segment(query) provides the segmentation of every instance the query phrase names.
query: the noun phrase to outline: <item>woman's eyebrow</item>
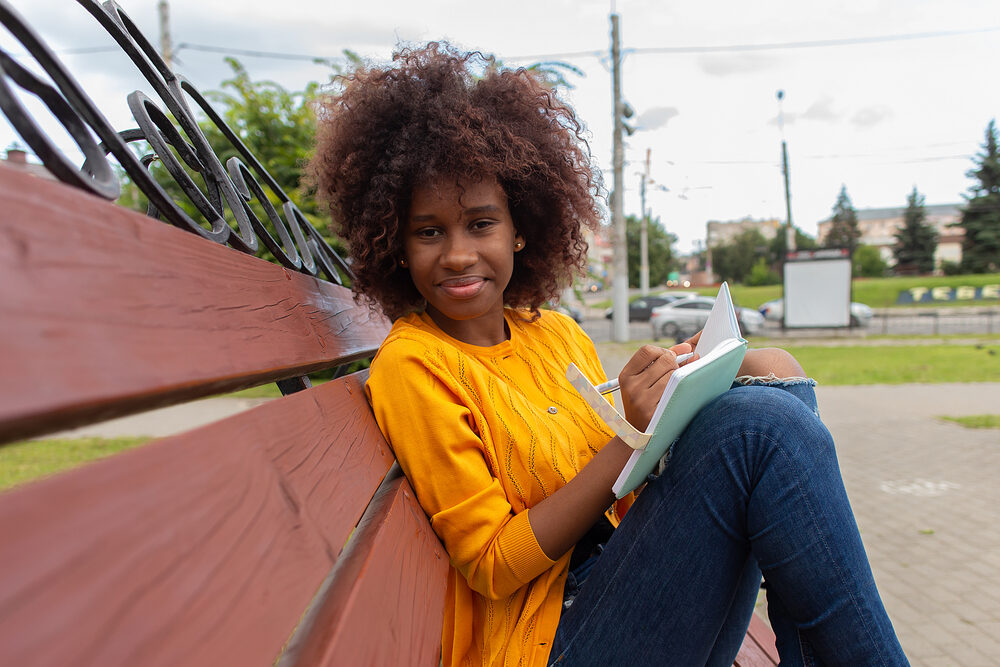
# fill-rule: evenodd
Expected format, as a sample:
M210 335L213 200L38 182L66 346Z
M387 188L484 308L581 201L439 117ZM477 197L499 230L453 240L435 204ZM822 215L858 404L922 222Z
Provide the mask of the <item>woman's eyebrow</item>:
M481 206L468 208L462 212L467 216L476 216L486 214L496 214L500 212L500 207L490 204Z

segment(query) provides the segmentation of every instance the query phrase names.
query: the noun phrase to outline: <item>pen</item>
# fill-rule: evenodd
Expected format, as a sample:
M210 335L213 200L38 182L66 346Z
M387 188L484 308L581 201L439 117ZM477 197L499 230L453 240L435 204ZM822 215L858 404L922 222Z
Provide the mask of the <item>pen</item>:
M617 378L615 378L600 384L595 387L602 396L619 390L619 382ZM680 364L687 361L693 357L695 353L677 354L676 361Z

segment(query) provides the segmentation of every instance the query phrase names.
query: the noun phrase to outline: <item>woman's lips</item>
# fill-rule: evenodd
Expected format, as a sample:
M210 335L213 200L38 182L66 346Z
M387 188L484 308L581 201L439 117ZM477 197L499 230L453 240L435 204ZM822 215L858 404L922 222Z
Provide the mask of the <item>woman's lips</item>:
M460 299L465 299L473 297L478 294L485 284L485 279L478 276L468 276L464 277L448 279L440 282L438 286L450 297Z

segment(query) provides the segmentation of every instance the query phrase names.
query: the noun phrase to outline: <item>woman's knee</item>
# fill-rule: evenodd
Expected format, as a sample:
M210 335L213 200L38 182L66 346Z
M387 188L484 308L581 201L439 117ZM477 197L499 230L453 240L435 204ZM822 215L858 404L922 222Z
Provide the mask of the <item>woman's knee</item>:
M710 414L705 415L709 421L719 424L726 423L744 435L759 434L778 441L801 440L819 445L833 444L829 432L817 416L814 404L790 390L787 384L788 380L780 380L767 384L753 384L736 387L725 393L710 405ZM803 379L794 380L811 391L811 381Z
M748 351L739 372L740 376L747 377L779 379L805 377L805 372L795 357L786 350L779 348L761 348Z

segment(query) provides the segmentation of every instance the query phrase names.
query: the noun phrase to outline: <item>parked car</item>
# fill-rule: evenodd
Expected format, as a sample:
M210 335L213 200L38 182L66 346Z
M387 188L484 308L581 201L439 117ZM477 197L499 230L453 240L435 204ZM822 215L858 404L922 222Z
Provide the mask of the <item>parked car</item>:
M865 304L857 302L850 302L850 320L851 326L868 326L873 316L873 312L872 308ZM783 318L783 299L776 299L764 303L758 309L760 313L767 320L781 322Z
M582 323L584 318L582 312L579 308L562 303L554 304L549 303L545 305L552 310L558 311L571 317L576 323Z
M680 298L673 296L647 296L632 301L629 305L629 321L649 321L653 308L664 305ZM605 311L607 319L611 319L613 315L613 308L609 308Z
M715 301L714 297L693 296L654 308L650 321L653 331L653 339L657 340L661 337L678 340L686 339L704 327ZM745 336L756 334L763 328L764 318L759 312L747 308L736 307L737 318L741 332Z

